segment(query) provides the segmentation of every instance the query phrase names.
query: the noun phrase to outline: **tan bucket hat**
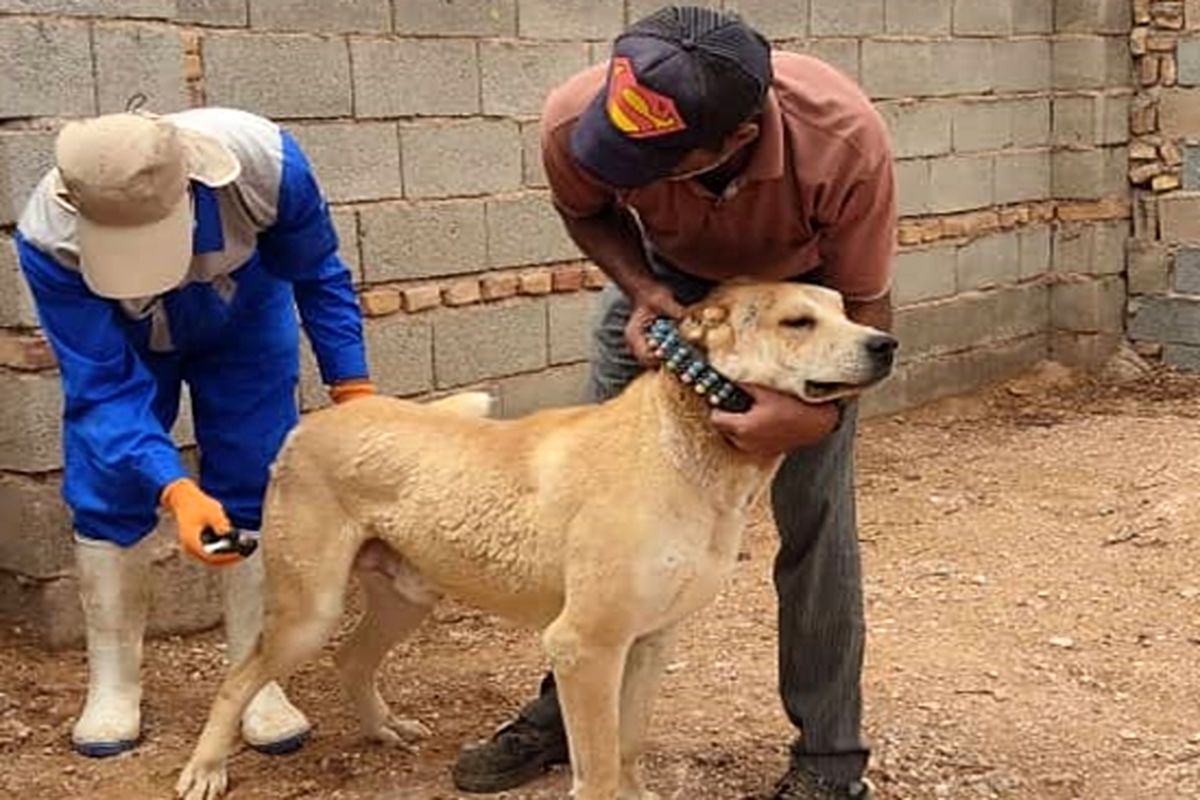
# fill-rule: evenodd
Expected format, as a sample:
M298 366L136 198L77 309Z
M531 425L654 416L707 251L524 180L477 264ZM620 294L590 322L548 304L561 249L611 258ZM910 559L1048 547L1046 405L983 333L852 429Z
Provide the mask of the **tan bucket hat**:
M77 213L81 271L88 286L100 296L119 299L153 296L178 286L186 275L191 260L194 219L188 181L193 179L212 187L227 185L240 175L240 164L231 150L214 137L174 125L167 118L141 113L116 113L67 124L56 139L56 161L61 184L59 199Z

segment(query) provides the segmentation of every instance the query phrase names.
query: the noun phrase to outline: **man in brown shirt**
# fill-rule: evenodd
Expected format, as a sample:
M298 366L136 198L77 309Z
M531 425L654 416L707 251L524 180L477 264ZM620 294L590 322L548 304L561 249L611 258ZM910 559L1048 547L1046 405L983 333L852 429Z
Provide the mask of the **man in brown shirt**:
M890 146L882 119L852 81L818 59L791 53L771 53L765 40L733 15L696 7L668 7L637 23L615 42L611 60L574 76L549 96L542 115L542 151L553 199L573 240L615 283L602 297L589 390L595 401L613 396L653 361L642 334L655 316L677 316L719 281L737 277L816 282L843 292L851 318L883 328L890 326L890 264L895 242L896 211ZM800 734L793 746L790 768L770 796L776 800L869 798L870 786L863 778L869 752L860 730L864 627L853 479L854 406L814 405L749 385L755 403L747 413L713 412L713 423L737 446L751 452L788 454L771 490L781 545L773 571L779 599L779 668L782 702ZM567 761L567 748L552 677L546 676L541 694L487 744L465 751L454 768L455 783L465 791L498 791L522 784L551 764Z

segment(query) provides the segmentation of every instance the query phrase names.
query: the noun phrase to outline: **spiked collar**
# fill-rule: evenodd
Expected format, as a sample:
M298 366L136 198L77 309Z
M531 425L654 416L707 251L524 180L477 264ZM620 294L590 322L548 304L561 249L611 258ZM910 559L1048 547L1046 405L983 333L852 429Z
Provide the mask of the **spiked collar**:
M685 385L690 385L697 394L705 397L710 405L725 411L739 413L747 411L753 404L753 397L710 365L702 352L681 337L674 321L665 317L659 317L646 329L646 339L657 356L663 360L663 366Z

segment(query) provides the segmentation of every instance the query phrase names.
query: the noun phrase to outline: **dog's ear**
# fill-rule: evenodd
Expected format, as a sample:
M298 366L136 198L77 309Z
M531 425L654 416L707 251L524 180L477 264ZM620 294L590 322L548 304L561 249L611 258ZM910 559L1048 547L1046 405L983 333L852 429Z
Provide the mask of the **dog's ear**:
M714 343L714 339L724 339L728 333L729 309L720 303L707 303L701 306L693 307L680 323L679 330L685 340L704 347L709 347Z

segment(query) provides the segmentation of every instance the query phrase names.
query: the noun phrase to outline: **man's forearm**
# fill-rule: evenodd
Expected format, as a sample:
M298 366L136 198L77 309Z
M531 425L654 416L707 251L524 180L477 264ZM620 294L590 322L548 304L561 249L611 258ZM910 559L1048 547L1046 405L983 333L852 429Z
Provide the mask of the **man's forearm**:
M576 218L563 215L563 219L569 234L578 247L630 297L636 297L648 287L657 282L649 268L640 232L636 223L630 212L619 208L613 208L594 216L585 218Z
M877 299L865 302L846 301L847 314L852 321L886 331L890 331L893 323L892 303L890 293Z

